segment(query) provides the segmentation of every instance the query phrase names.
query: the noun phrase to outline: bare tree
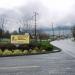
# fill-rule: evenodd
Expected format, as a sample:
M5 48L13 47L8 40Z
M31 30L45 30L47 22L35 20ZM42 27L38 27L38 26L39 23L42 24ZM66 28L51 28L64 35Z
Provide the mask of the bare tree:
M6 15L2 14L1 16L0 14L0 38L3 38L4 32L6 28L5 27L7 22Z
M19 30L20 33L24 33L28 31L28 19L27 21L25 17L22 17L17 20L17 24L19 24L20 25Z

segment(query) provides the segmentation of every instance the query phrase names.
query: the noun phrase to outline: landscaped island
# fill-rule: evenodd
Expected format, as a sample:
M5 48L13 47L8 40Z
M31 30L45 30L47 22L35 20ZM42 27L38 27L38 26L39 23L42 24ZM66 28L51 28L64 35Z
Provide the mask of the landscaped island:
M50 43L49 41L33 41L28 44L15 45L13 44L7 43L3 44L5 43L0 44L0 56L11 56L24 55L28 55L37 54L48 53L53 51L53 47Z

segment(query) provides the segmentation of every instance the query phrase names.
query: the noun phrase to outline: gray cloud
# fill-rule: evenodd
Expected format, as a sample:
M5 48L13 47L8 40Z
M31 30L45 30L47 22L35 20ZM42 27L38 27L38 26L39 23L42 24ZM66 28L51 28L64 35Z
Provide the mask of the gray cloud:
M21 20L19 19L24 18L26 20L30 20L28 21L33 20L35 19L33 18L32 20L32 18L34 15L35 10L39 15L37 15L37 27L51 27L51 23L53 22L55 26L60 25L71 25L75 24L75 20L74 22L75 18L75 14L73 13L75 13L74 6L75 8L74 4L73 7L69 8L67 8L64 10L64 7L62 11L60 9L59 12L56 8L56 10L52 9L50 8L52 7L48 8L45 6L44 5L44 4L39 1L41 0L35 1L37 0L33 1L35 0L28 0L26 5L20 6L22 7L18 7L16 8L11 10L7 10L1 9L1 13L0 11L1 14L4 13L7 15L8 15L8 21L9 19L8 25L8 29L12 28L12 30L18 29L20 25L18 22L18 20ZM66 9L67 9L69 10L67 11Z

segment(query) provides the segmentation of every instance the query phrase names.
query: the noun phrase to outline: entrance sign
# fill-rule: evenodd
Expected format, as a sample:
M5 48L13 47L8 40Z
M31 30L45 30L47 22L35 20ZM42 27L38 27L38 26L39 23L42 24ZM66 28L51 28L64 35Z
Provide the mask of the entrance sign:
M24 35L11 35L11 43L14 44L29 44L29 34L27 33Z

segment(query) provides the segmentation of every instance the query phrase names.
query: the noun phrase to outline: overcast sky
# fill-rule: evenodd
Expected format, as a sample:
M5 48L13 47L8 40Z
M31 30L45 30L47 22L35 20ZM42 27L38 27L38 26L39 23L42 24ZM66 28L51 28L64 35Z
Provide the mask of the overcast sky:
M75 24L75 20L74 22L75 18L75 0L0 0L0 9L1 9L0 13L6 12L3 10L8 10L9 11L13 10L13 12L14 10L13 15L15 11L15 14L21 15L24 14L27 16L28 14L29 17L34 15L33 12L35 11L39 13L38 18L37 16L38 22L38 26L47 26L47 27L51 25L51 23L54 23L55 26L60 25L71 25ZM17 27L17 25L16 27L14 24L13 29ZM12 15L10 11L9 13Z

